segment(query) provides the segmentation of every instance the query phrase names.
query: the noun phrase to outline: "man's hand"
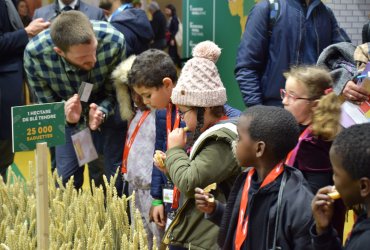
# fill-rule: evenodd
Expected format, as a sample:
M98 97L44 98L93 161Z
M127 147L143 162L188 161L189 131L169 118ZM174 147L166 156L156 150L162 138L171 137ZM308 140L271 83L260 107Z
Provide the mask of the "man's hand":
M93 103L90 104L89 117L89 126L91 130L95 130L99 128L99 126L103 123L105 116L104 112L98 109L99 106L97 104Z
M50 22L46 21L45 22L42 18L38 18L34 20L24 29L29 37L33 37L35 36L42 31L50 26Z
M82 109L82 107L79 96L76 94L69 99L65 102L64 110L65 110L66 121L69 123L74 124L78 123L81 117Z
M355 82L351 81L348 81L344 88L342 92L342 96L346 98L345 99L349 101L359 105L363 102L369 100L369 97L370 93L368 93L365 89L360 86L358 86Z
M334 206L334 200L330 198L327 194L333 191L333 187L331 186L326 186L328 187L321 188L317 193L312 201L311 206L313 215L316 225L316 231L318 235L321 235L329 226L331 222L333 214Z

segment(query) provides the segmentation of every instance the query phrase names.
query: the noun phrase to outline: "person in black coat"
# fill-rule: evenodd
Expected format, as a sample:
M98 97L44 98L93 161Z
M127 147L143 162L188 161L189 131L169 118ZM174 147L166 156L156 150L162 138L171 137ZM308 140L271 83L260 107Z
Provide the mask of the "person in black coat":
M330 150L330 158L333 168L333 178L336 191L340 194L336 198L331 194L333 191L333 186L328 186L320 189L317 193L312 202L312 212L316 223L310 229L312 240L312 244L315 250L346 250L369 249L370 243L370 164L370 123L355 125L343 130L335 139ZM337 219L333 216L334 200L337 198L341 198L348 209L352 209L358 217L343 247L342 242L337 232L333 227L333 222Z
M167 24L166 19L164 15L161 11L157 2L153 1L149 4L148 10L149 8L149 11L152 15L151 25L154 33L154 38L150 48L153 48L163 50L167 47L166 40L166 26Z
M177 15L175 6L171 4L168 4L165 9L165 14L167 15L168 19L167 27L168 31L168 52L170 56L176 65L180 68L181 68L181 59L178 53L177 46L177 44L175 38L176 35L179 30L179 27L180 23L178 18Z
M313 223L310 205L313 196L305 179L299 170L284 165L285 156L296 146L299 135L299 128L293 116L287 111L277 107L257 105L246 110L238 120L238 139L233 149L240 166L253 166L239 176L234 183L226 204L209 200L210 196L209 192L197 187L195 196L197 208L206 213L206 217L220 227L218 239L218 245L223 249L273 249L308 250L313 249L309 230Z
M30 38L36 35L51 24L48 22L44 22L41 18L32 21L25 29L21 20L15 7L15 3L10 0L0 0L0 174L4 179L8 166L14 161L14 153L12 152L11 127L11 106L18 106L23 104L23 52Z

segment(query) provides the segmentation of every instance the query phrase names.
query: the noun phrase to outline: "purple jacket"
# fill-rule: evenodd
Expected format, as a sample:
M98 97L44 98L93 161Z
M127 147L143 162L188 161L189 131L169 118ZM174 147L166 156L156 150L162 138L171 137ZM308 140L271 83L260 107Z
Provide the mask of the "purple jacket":
M306 171L311 172L331 172L332 168L329 157L329 152L332 142L333 141L325 141L316 137L311 133L304 139L303 139L298 150L296 158L293 166L304 172Z

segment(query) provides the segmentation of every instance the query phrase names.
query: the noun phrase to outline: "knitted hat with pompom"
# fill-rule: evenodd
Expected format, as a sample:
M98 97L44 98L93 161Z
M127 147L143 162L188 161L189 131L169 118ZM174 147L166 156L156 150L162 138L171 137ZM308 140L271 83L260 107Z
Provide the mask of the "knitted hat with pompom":
M173 90L171 97L173 104L194 107L206 107L221 106L225 104L227 100L226 91L221 80L215 63L216 63L221 53L221 49L214 43L210 41L204 41L195 46L192 53L193 57L184 66L175 88Z

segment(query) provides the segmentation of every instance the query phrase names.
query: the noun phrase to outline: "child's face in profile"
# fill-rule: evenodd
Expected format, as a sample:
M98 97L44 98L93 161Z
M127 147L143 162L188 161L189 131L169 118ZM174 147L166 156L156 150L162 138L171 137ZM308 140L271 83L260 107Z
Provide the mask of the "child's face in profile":
M248 167L255 164L254 163L254 162L256 158L256 149L255 151L256 142L250 137L249 130L251 119L250 117L242 116L239 120L237 127L238 135L238 139L235 146L235 142L234 144L234 148L233 149L235 153L236 158L240 166L244 167Z
M339 192L344 203L347 207L351 208L355 205L362 203L362 199L360 193L360 184L359 180L355 180L351 178L351 177L343 167L342 162L341 156L336 153L332 146L329 154L330 158L333 168L333 178L334 184L338 192Z
M197 112L196 108L194 108L186 106L178 105L178 107L180 115L181 120L184 121L189 130L190 131L194 132L196 128L197 122Z
M167 107L170 101L171 94L172 92L172 87L170 91L169 88L165 86L163 86L158 88L154 87L147 88L149 87L139 86L141 87L134 87L135 92L136 92L142 97L144 104L151 107L151 108L158 109L163 109Z
M316 102L303 99L299 98L309 98L309 92L306 86L292 77L288 77L286 82L285 91L285 95L282 101L284 108L290 112L295 118L298 123L304 125L309 125L312 120L313 106Z

